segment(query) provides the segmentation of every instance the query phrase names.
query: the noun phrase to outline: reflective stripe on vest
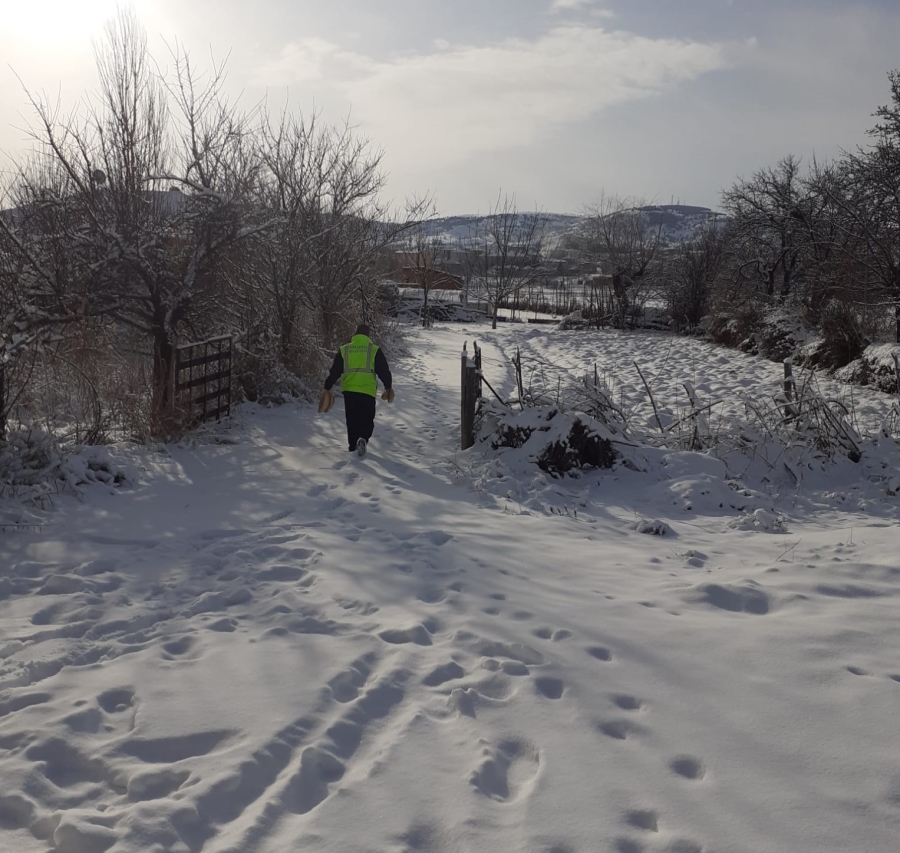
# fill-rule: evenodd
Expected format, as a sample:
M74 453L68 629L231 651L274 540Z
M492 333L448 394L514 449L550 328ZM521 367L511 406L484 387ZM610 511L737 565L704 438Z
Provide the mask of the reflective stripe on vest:
M340 348L344 369L341 385L343 391L348 391L368 394L374 397L377 393L377 382L374 367L375 357L379 349L368 337L361 335L354 335L349 344L345 345Z

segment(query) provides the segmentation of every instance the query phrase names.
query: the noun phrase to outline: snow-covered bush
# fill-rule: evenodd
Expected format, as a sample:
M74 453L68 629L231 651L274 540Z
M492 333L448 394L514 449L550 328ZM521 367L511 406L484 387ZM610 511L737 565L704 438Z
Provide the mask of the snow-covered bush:
M818 328L817 345L813 352L815 360L804 362L809 366L833 370L842 368L859 358L871 340L868 336L856 306L837 300L830 300L820 313Z
M560 330L571 330L587 328L588 323L584 318L580 308L563 317L559 323L557 328Z
M795 311L780 306L764 313L758 328L755 332L756 352L763 357L773 361L782 361L793 356L808 338L809 334Z
M671 527L666 522L656 519L651 521L646 519L642 519L632 525L632 529L641 534L661 536L671 535L672 531Z
M560 411L557 407L527 408L522 412L517 412L493 403L486 403L484 412L481 439L489 443L494 450L505 448L522 451L525 458L553 476L570 473L584 468L611 468L620 457L612 445L613 435L604 425L581 413Z
M51 490L67 488L80 495L80 487L94 483L116 486L125 485L133 479L113 458L108 447L77 447L67 451L61 448L52 436L39 428L25 428L9 432L6 440L0 447L0 496L33 499Z
M754 302L734 306L726 304L717 306L708 316L708 331L710 340L727 347L746 351L754 347L754 333L759 324L762 311Z
M897 371L895 365L894 356L900 357L900 344L879 344L867 346L860 356L835 373L835 378L848 382L864 385L871 385L886 393L898 394Z
M708 321L709 336L712 341L775 361L781 361L794 355L810 336L796 312L784 306L767 307L753 302L742 305L726 307L711 314Z
M787 527L785 515L762 508L758 508L751 512L745 512L728 524L731 529L777 533L787 533Z

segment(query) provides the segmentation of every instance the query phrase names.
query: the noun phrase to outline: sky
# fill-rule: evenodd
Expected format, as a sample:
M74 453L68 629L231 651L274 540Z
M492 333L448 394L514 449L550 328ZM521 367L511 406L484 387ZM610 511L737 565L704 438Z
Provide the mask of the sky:
M131 4L148 33L151 53L164 66L168 45L179 40L199 65L227 58L229 92L247 109L265 99L275 110L284 105L338 124L347 120L383 154L387 199L398 201L430 193L440 214L485 213L501 193L515 196L519 208L577 214L606 196L719 207L723 189L788 155L826 160L866 142L874 110L889 100L888 72L899 66L900 4L894 0L377 0L133 0ZM67 108L96 88L94 46L117 7L116 0L4 0L0 39L0 145L3 167L32 146L25 130L34 118L25 92L46 93Z

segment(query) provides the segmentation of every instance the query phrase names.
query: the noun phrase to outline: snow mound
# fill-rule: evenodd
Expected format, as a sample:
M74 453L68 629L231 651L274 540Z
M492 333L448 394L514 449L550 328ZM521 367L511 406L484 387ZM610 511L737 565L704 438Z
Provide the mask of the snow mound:
M700 452L678 451L664 456L661 474L665 477L665 489L670 494L669 503L685 512L697 512L714 515L727 511L744 509L751 492L739 488L737 484L730 480L725 464L713 456Z
M663 536L672 534L672 529L666 522L659 520L649 520L643 519L633 524L631 528L642 534Z
M730 522L729 527L736 530L755 531L778 533L787 533L787 521L783 515L763 508L759 508L750 513L744 513L738 518Z
M612 446L613 435L605 425L577 412L565 413L556 408L546 408L528 408L521 412L494 409L487 416L482 436L496 450L503 448L519 451L542 470L554 477L576 473L581 468L612 468L621 456Z
M835 378L843 381L873 386L882 392L894 394L900 392L897 383L897 372L894 358L900 356L900 344L873 344L867 347L859 358L835 372Z

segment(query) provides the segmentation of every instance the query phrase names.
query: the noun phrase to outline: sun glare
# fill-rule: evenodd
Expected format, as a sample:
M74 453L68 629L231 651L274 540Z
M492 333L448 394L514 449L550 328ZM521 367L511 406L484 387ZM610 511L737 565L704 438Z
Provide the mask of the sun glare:
M3 12L3 25L6 35L39 48L63 46L67 42L80 40L101 34L105 22L116 14L118 0L19 0Z

